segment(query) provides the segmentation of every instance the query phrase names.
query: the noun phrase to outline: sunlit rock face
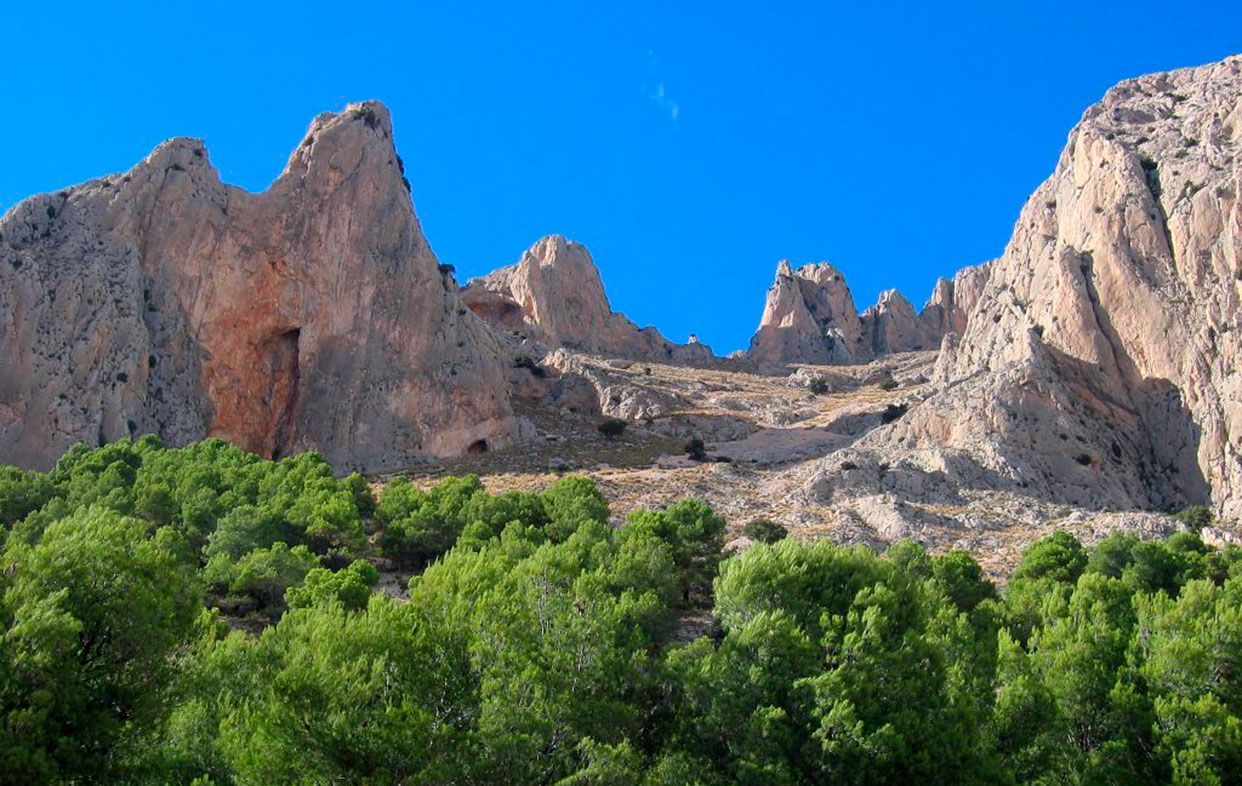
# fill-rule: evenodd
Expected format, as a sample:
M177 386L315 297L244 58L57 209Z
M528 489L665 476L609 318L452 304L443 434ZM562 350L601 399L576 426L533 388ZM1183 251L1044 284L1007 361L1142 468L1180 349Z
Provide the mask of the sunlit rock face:
M567 348L592 353L636 359L692 364L712 360L711 348L695 341L682 345L668 341L654 327L640 328L622 314L613 312L598 271L586 247L557 234L539 239L516 263L469 282L460 294L467 306L496 329L521 335L551 348Z
M775 279L767 293L763 315L746 356L763 365L797 363L839 364L864 362L892 353L937 349L945 333L964 331L968 314L986 278L987 265L963 269L952 281L941 279L921 313L896 289L882 292L877 303L859 315L851 291L841 272L828 263L808 264L795 269L786 260L778 264Z
M961 334L965 332L968 316L979 298L991 268L990 262L985 264L961 268L952 279L939 279L920 316L928 336L937 342L949 333Z
M797 362L812 363L843 363L855 361L869 354L863 344L861 322L850 290L841 272L827 262L805 265L794 270L787 260L778 264L774 281L767 293L764 310L758 330L752 338L748 355L754 361L765 364Z
M170 139L129 172L23 201L0 219L0 461L43 468L74 442L94 443L153 432L175 445L214 434L268 457L314 448L342 469L387 467L506 443L515 437L499 342L459 301L452 277L443 272L422 234L394 147L388 111L375 102L316 117L279 178L257 195L223 184L199 140Z
M1118 84L1074 128L1053 174L1025 204L1003 257L991 264L959 337L950 333L936 368L938 392L876 439L876 446L968 454L994 481L1087 505L1172 507L1210 501L1220 514L1242 517L1242 226L1239 138L1242 133L1242 56L1211 65L1146 76Z

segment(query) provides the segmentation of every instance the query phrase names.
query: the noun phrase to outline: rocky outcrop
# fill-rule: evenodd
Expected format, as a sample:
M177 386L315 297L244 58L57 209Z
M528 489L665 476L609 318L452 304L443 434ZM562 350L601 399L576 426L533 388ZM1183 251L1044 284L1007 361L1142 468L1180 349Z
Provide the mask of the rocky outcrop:
M268 457L314 448L341 469L386 467L507 443L517 434L504 376L509 359L485 326L460 304L454 282L441 268L422 234L393 144L388 110L377 103L362 103L316 118L279 178L262 194L223 185L199 140L171 139L129 172L23 201L0 219L0 461L45 468L73 442L95 443L150 432L176 444L215 434Z
M759 328L751 341L748 357L758 363L847 363L864 356L861 324L852 295L841 272L827 262L802 266L794 270L788 261L781 261L778 265L774 282L768 290Z
M1025 204L1003 257L993 263L959 340L947 339L937 369L938 392L876 439L876 448L914 447L938 463L950 452L967 457L990 482L1088 506L1165 508L1210 500L1219 513L1235 519L1242 515L1242 192L1239 138L1242 134L1242 58L1122 82L1086 113L1072 132L1053 174Z
M461 291L461 299L472 311L496 329L534 340L550 348L567 348L592 353L647 360L691 364L707 362L714 357L709 347L696 341L681 346L668 341L653 327L639 328L623 315L612 311L598 271L586 247L558 235L550 235L541 239L525 252L516 264L470 281Z
M942 334L933 334L909 301L894 288L880 294L877 304L864 311L860 319L863 336L863 347L872 357L897 352L914 351L938 348Z
M767 294L764 312L746 357L764 365L796 363L833 364L864 362L891 353L936 349L946 333L964 331L967 316L987 277L987 265L964 269L951 281L941 279L923 311L917 314L908 300L895 289L882 292L877 303L859 315L852 295L842 273L828 263L812 264L793 269L788 261L779 262L775 279Z
M977 302L988 279L991 263L962 268L951 279L939 278L931 296L919 315L928 335L937 341L948 333L963 334L966 328L968 316Z

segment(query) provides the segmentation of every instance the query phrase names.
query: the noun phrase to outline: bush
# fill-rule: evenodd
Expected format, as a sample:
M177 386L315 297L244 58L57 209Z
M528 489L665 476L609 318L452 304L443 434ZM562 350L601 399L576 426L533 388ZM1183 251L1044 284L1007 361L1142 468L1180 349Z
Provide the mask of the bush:
M373 586L378 582L379 574L376 568L367 560L357 560L344 569L336 572L320 567L310 570L300 585L290 587L285 595L289 608L300 608L324 604L340 604L344 609L357 611L366 608Z
M639 510L628 517L624 528L629 536L639 533L654 535L669 545L680 581L683 602L688 603L696 592L707 592L720 561L724 542L725 520L717 515L704 503L695 499L684 499L661 510Z
M387 484L375 509L382 525L379 541L382 554L403 564L418 566L425 564L451 548L467 523L467 510L475 494L486 494L477 476L471 475L461 478L446 478L425 492L420 491L405 478L395 478Z
M607 418L598 425L597 430L608 439L613 440L621 436L624 432L628 424L623 420L615 418Z
M566 540L583 525L587 523L607 524L610 514L608 503L592 481L578 477L567 477L558 480L542 494L543 507L548 518L544 530L550 540L558 543Z
M807 386L809 392L816 396L825 394L830 391L830 386L827 379L819 376L815 376L810 379Z
M934 558L912 541L898 541L882 557L867 547L786 539L723 559L724 519L691 498L658 510L635 510L620 527L608 526L608 504L591 481L567 477L541 493L488 494L476 478L449 478L424 491L394 480L375 505L380 529L420 522L441 530L450 547L410 580L409 603L373 591L379 571L363 559L333 573L312 551L319 527L366 516L368 501L359 478L338 481L317 456L268 462L211 440L176 451L142 440L68 452L52 473L0 474L8 521L0 566L0 783L493 783L627 784L854 783L982 784L1233 783L1241 765L1242 548L1209 546L1192 530L1149 542L1115 533L1090 550L1063 531L1031 544L1001 592L971 555L956 550ZM205 581L221 588L292 606L259 635L230 628L202 602ZM758 539L780 527L759 519L742 529ZM283 531L305 542L264 544Z
M753 541L768 544L775 543L787 537L788 533L786 528L770 519L760 517L752 520L745 525L742 530L743 535Z
M514 367L527 369L531 374L539 378L546 378L548 373L546 369L540 365L532 358L528 355L520 354L514 358Z
M249 596L265 608L280 608L284 603L285 590L302 582L311 570L319 566L319 559L304 545L290 547L280 541L267 548L254 550L235 561L223 552L210 561L204 570L204 579L208 585L233 597Z
M892 423L906 414L909 406L904 403L899 404L888 404L880 415L881 423L886 424Z
M692 460L701 462L707 460L707 456L705 444L702 439L698 437L694 437L685 444L684 448L685 452Z
M1188 507L1175 514L1175 518L1181 522L1189 529L1193 531L1197 531L1212 524L1215 519L1214 515L1210 508L1202 505L1198 505Z
M882 390L889 391L895 390L899 387L899 383L891 377L888 377L879 384L879 386Z

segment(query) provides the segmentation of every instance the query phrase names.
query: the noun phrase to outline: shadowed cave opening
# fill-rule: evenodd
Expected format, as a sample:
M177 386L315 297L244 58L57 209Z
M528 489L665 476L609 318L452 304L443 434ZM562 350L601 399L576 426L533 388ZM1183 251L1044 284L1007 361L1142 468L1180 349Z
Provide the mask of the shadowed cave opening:
M467 449L467 455L480 455L486 453L489 448L487 441L483 439L480 439L470 444Z
M293 452L295 439L295 417L298 394L300 370L299 366L300 328L294 328L275 337L272 341L272 351L270 365L272 371L270 404L273 426L272 459L279 459Z

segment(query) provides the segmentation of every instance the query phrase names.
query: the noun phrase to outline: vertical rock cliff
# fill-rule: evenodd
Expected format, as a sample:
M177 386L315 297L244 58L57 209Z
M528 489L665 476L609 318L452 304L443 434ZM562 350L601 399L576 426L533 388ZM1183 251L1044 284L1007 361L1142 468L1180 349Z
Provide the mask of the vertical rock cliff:
M886 439L909 446L963 451L1007 482L1069 501L1114 506L1172 506L1211 501L1221 514L1242 517L1242 221L1239 140L1242 135L1242 56L1218 63L1125 81L1112 89L1076 125L1054 171L1024 206L1004 256L992 264L959 341L947 341L938 368L940 391L898 423Z
M778 264L774 282L768 290L760 326L750 343L749 358L761 363L807 362L812 363L838 363L851 362L866 356L862 340L862 327L851 292L842 274L829 263L808 264L793 270L788 260Z
M222 184L200 141L171 139L129 172L23 201L0 219L0 461L44 468L73 442L97 443L135 434L156 433L174 444L219 435L268 457L314 448L342 469L386 467L508 442L516 435L498 341L458 300L454 281L440 269L412 210L387 110L373 102L316 117L279 178L264 193L254 194Z
M951 281L941 279L922 312L916 312L912 304L895 289L882 292L877 303L859 315L851 292L841 272L828 263L809 264L793 269L787 261L779 262L774 282L767 292L764 313L746 356L760 364L809 363L834 364L863 362L891 353L936 349L946 333L964 331L968 314L986 278L986 266L965 268Z
M668 362L697 363L711 360L713 356L707 345L693 342L681 346L667 340L654 327L640 328L622 314L612 311L598 270L585 246L557 235L540 238L515 264L469 282L462 290L461 297L467 306L496 329L519 334L553 348L563 347L593 353Z

